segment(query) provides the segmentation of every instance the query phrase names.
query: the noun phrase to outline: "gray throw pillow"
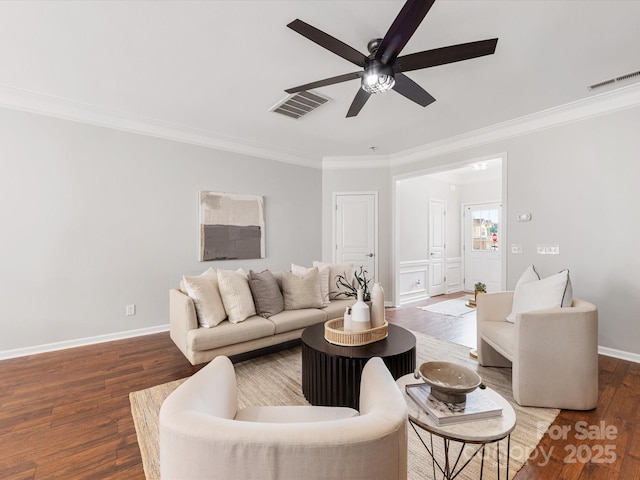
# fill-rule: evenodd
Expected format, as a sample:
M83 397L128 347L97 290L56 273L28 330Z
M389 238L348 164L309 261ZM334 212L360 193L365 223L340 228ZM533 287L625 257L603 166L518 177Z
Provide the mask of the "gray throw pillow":
M254 301L257 315L267 318L284 310L284 300L276 279L268 269L258 273L251 270L248 277L249 285Z
M323 303L320 286L318 267L310 268L304 275L299 276L287 271L282 270L282 279L284 302L284 310L290 310L312 308L323 308Z

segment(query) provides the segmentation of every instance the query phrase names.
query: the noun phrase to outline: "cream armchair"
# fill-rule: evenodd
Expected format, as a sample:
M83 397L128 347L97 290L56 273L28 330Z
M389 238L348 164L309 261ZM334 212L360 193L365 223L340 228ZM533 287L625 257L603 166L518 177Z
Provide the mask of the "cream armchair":
M514 400L519 404L525 406L551 407L578 410L588 410L596 407L598 395L598 314L596 306L583 300L574 299L571 307L524 312L517 315L514 323L507 322L506 318L512 310L513 291L478 295L477 302L477 328L478 362L484 366L512 367L512 384Z
M162 480L179 479L263 480L270 479L331 480L340 478L354 480L403 480L407 478L407 409L404 399L387 368L380 358L373 358L364 367L361 379L360 412L349 408L305 406L269 406L238 409L234 367L227 357L219 356L175 390L163 403L160 413L160 467Z

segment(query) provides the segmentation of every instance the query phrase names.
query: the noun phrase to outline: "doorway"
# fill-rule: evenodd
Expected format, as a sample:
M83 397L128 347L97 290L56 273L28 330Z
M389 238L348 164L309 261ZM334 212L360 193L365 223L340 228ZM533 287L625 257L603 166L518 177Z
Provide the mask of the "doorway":
M490 203L463 205L463 226L464 235L463 239L464 267L464 291L474 291L476 282L485 283L488 292L496 292L501 290L502 282L502 253L503 249L502 214L502 204L498 202Z
M346 193L334 193L334 215L333 219L334 231L334 253L333 262L338 263L352 263L357 270L362 265L367 272L367 278L377 281L377 253L377 239L378 231L377 220L378 216L377 209L378 204L377 197L377 192L348 192Z
M473 292L475 278L487 284L491 291L502 291L505 286L507 256L502 254L506 240L506 218L502 216L502 208L506 212L506 187L507 153L500 154L459 162L454 165L400 175L393 178L394 221L393 225L394 304L398 306L417 302L442 293L449 294L465 291ZM494 229L497 237L494 245L491 226L487 229L491 243L486 244L489 249L488 261L480 263L471 255L465 256L465 228L464 219L465 207L493 203L503 204ZM439 215L432 200L441 200L446 208L442 223L435 220ZM442 244L441 251L433 251L433 246ZM482 268L492 268L491 273L484 272ZM444 233L443 239L439 235L441 226ZM470 274L465 273L467 269L472 269Z

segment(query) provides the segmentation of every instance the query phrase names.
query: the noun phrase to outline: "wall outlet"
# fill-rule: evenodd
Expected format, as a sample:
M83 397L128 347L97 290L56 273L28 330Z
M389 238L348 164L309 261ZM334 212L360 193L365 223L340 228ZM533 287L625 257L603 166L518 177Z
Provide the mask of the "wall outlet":
M136 308L135 304L131 304L126 306L126 315L128 316L132 316L136 314Z
M521 254L522 252L522 245L520 244L512 244L511 247L511 253L514 254Z
M531 221L531 213L522 213L517 215L517 220L520 222L526 222Z
M537 254L546 255L559 255L559 245L557 244L538 244L537 247Z

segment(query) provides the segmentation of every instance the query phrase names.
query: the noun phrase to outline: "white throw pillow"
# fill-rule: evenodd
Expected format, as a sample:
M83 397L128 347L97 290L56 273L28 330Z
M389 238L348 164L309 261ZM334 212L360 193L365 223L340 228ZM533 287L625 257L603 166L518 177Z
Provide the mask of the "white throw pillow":
M209 269L201 275L195 276L183 276L182 283L186 294L193 300L198 320L199 325L206 328L210 328L215 326L222 322L227 316L219 290L217 275L214 269Z
M321 294L324 306L328 306L330 304L329 291L329 286L330 270L329 266L323 266L321 267L312 267L317 269L319 273L319 282ZM304 267L295 264L291 264L291 272L296 275L300 276L304 276L311 268Z
M527 282L540 280L540 276L535 269L534 265L530 265L524 272L519 279L516 285L515 289L517 290L518 286Z
M249 285L247 275L241 268L235 271L227 270L217 270L219 288L223 303L229 319L230 323L238 323L251 316L256 315L255 306Z
M519 282L514 292L512 311L506 320L514 324L517 314L524 312L562 307L566 302L565 297L573 293L569 291L570 282L568 269L559 273L540 280L532 280L521 283Z
M567 284L564 296L562 302L562 307L571 307L573 302L573 292L571 280L569 274L569 270L566 270L567 274Z
M286 271L282 270L282 281L284 301L284 310L293 310L309 308L319 308L323 307L323 303L321 295L318 268L312 268L302 276Z
M336 278L338 275L342 275L346 277L348 283L352 283L353 279L353 264L349 263L337 264L325 263L317 261L313 261L313 267L322 268L328 267L330 270L328 284L329 297L331 301L336 298L341 299L348 298L342 295L338 298L338 293L344 293L350 291L343 287L338 287L336 284Z

